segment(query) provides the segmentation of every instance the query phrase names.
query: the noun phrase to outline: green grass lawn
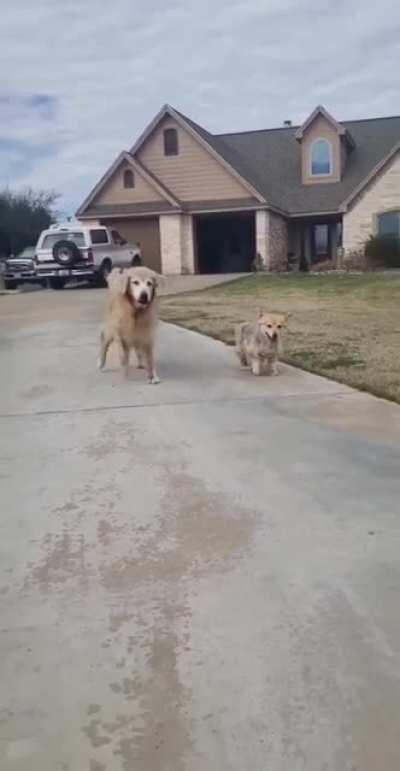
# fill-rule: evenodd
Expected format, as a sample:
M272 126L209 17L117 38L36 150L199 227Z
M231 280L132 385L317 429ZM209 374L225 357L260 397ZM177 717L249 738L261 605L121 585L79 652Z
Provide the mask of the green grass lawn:
M294 274L290 275L256 275L198 292L163 298L161 308L162 318L222 340L229 344L233 344L235 324L255 318L258 308L291 313L284 336L283 360L300 367L400 403L400 276L374 273L358 275L332 273L325 275Z

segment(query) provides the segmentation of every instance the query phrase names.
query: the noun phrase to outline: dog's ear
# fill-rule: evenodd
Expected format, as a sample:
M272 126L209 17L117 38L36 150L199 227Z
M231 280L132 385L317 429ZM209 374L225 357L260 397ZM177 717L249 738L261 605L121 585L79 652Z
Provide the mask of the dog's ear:
M127 270L122 270L120 276L120 284L121 288L120 290L122 294L130 294L130 272Z
M129 274L125 271L120 268L113 268L107 279L108 286L110 290L113 294L124 294L127 292L129 284Z
M258 319L262 317L264 315L265 311L261 308L260 307L258 308L257 317Z
M165 276L162 275L157 273L158 272L153 271L152 273L152 277L155 283L154 284L156 288L165 286Z

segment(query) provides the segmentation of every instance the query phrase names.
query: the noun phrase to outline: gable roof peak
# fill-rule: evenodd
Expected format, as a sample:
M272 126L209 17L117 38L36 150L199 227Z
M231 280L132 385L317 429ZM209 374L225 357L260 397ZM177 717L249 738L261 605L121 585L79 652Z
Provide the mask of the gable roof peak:
M180 202L165 185L160 182L137 158L132 156L131 152L122 151L117 157L77 210L76 214L78 217L84 214L89 206L101 192L106 184L121 166L123 163L127 163L130 168L142 177L164 198L168 201L170 205L179 208Z
M263 195L240 169L236 168L237 162L226 156L222 142L217 142L215 138L201 126L190 119L182 113L166 103L149 124L133 146L129 151L132 157L136 158L138 152L146 140L159 125L166 114L173 118L176 122L196 139L218 163L227 169L231 175L235 176L246 189L260 202L266 202Z
M346 134L346 130L341 124L337 122L335 118L325 109L323 105L317 105L317 106L303 123L297 130L295 136L297 140L301 140L303 138L304 134L307 129L314 121L318 116L321 116L334 127L338 134L342 136Z

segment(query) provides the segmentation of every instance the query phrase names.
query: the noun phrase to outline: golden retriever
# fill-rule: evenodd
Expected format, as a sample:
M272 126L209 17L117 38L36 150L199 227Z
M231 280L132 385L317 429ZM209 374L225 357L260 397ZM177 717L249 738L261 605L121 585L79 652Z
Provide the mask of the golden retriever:
M110 294L105 324L101 332L100 341L100 352L98 360L98 369L104 369L108 349L112 342L119 343L121 364L127 376L129 370L129 363L130 351L134 349L137 357L138 367L147 369L148 383L155 384L160 382L155 369L153 356L155 332L158 320L158 305L156 292L160 277L153 271L145 267L138 267L121 270L117 268L113 269L108 278L108 283Z
M281 342L281 331L287 319L287 315L264 312L260 310L256 323L246 323L239 325L236 329L236 352L242 367L250 367L253 375L268 375L277 374L277 364Z

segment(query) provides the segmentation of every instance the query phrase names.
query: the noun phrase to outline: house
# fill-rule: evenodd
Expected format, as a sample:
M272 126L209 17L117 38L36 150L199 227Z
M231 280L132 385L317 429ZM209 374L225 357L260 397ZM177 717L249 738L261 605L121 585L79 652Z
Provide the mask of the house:
M336 261L339 247L344 255L358 252L372 233L400 233L400 117L338 122L320 105L299 128L287 122L281 128L214 135L166 104L130 149L121 153L79 208L77 219L111 225L129 240L141 243L145 264L165 273L199 273L248 271L256 254L260 255L265 270L275 271L287 268L288 257L311 264L328 259Z

